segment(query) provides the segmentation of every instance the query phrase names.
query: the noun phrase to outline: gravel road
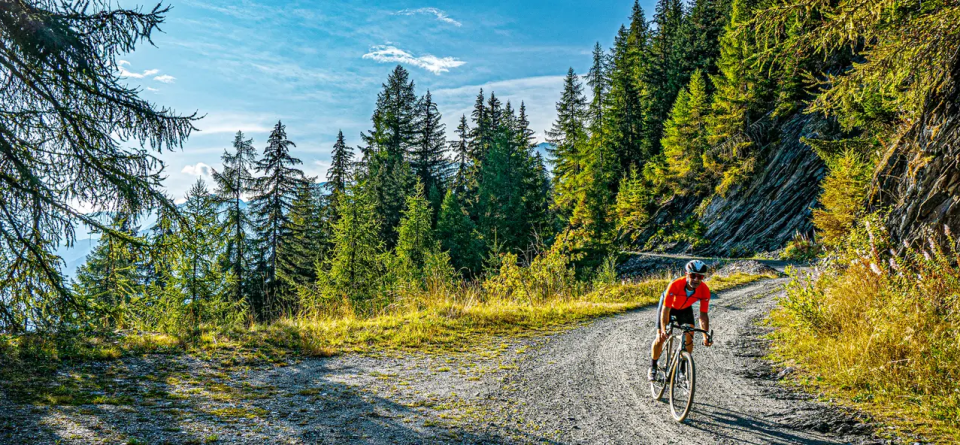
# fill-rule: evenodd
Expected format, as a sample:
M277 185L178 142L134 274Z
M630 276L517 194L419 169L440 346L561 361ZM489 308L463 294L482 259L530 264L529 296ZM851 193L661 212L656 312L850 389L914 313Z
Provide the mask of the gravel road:
M236 366L184 357L134 357L112 362L90 364L61 373L93 373L113 376L118 385L103 389L106 396L128 396L130 403L59 406L20 404L0 395L0 443L462 443L649 444L676 443L784 444L883 443L870 438L873 430L852 416L780 387L768 364L759 359L765 352L764 330L755 323L772 309L784 279L764 281L719 293L710 308L716 344L710 349L699 344L695 352L698 386L692 413L682 425L671 420L668 403L651 399L645 378L655 307L589 322L558 334L495 340L472 351L455 354L400 354L352 355L271 365Z
M536 424L540 431L554 432L552 440L559 443L634 444L697 443L760 444L807 443L811 444L876 443L870 436L870 428L857 422L851 416L807 400L778 386L770 374L770 367L758 359L764 354L763 329L756 324L775 304L774 296L786 280L770 280L720 293L711 304L711 326L715 331L715 346L706 349L698 342L694 355L698 384L692 412L682 425L671 418L666 398L659 403L651 398L645 376L649 361L649 346L655 326L654 307L598 321L589 326L558 335L523 362L508 380L513 383L492 390L487 397L496 400L507 400L520 407L516 414L528 424Z

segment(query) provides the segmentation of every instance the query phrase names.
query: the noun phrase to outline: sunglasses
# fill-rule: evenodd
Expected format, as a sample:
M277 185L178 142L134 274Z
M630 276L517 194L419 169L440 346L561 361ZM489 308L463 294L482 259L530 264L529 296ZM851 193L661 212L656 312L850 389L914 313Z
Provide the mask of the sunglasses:
M694 273L689 273L688 275L692 278L696 278L701 280L705 278L704 274Z

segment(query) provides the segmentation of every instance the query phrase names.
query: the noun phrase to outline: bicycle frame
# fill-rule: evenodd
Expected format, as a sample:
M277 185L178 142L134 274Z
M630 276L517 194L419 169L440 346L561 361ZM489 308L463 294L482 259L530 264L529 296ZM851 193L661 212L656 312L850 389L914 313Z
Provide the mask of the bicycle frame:
M678 324L675 317L671 316L671 321L669 327L668 335L673 337L676 341L677 345L674 351L670 353L670 358L669 365L667 369L668 375L672 377L674 374L673 369L679 361L679 357L682 351L686 350L686 333L694 334L699 332L706 336L712 344L712 330L708 332L702 329L695 328L691 326ZM679 333L674 334L675 328ZM693 336L691 336L691 345L693 340Z
M697 332L703 333L708 342L712 343L713 332L695 328L689 325L678 324L675 317L671 317L667 339L663 347L667 350L661 350L661 359L665 360L664 367L658 367L657 375L650 383L651 391L653 398L659 400L665 389L670 388L670 401L671 411L675 420L682 422L688 414L693 401L695 389L695 363L692 356L686 350L688 345L686 341L687 334L691 334L691 342L693 335ZM685 403L681 394L679 405L676 404L675 392L679 387L688 394ZM678 379L680 374L678 368L680 363L689 363L689 368L685 370L685 379ZM674 348L673 342L677 342ZM663 372L662 377L659 372Z

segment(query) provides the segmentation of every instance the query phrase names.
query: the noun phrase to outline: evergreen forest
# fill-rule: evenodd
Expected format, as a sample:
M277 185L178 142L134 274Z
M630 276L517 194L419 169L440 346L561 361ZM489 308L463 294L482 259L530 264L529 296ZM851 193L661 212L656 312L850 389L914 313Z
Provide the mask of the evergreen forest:
M764 177L793 123L817 119L823 131L805 133L795 141L814 155L825 174L810 179L818 194L809 222L775 254L794 261L821 261L823 275L795 286L776 318L790 344L777 352L825 375L839 376L859 365L832 363L811 345L829 337L844 345L853 307L833 308L829 302L856 282L897 303L896 311L872 315L876 323L907 310L918 285L911 276L944 277L931 292L952 296L920 311L950 317L957 309L956 220L925 219L921 231L918 217L895 221L890 215L911 202L893 199L889 177L921 170L947 152L932 152L910 137L937 137L941 127L915 127L949 111L960 62L960 5L954 0L658 0L652 12L636 3L608 49L596 43L588 69L567 71L551 128L532 129L526 104L500 100L495 91L477 91L473 110L447 129L435 100L403 65L396 66L382 84L375 106L360 146L349 146L340 132L326 177L309 177L283 122L277 121L266 140L253 140L239 130L226 147L210 182L197 181L179 206L164 190L160 151L181 149L202 116L185 115L147 101L117 75L117 58L147 43L172 11L162 4L150 9L124 9L104 1L4 0L0 6L0 328L6 350L36 334L45 339L155 333L188 345L214 337L274 336L310 354L323 355L382 340L410 347L427 341L408 332L431 324L443 338L462 339L460 330L504 332L618 312L654 302L664 282L623 283L616 272L627 252L673 245L686 254L708 246L708 210ZM923 417L943 418L957 409L956 396L939 391L942 385L957 387L957 330L938 324L925 340L894 340L895 335L863 333L861 345L877 340L870 369L849 380L831 379L835 387L908 393L924 399ZM73 278L67 278L56 248L76 243L75 231L83 224L101 234L100 241ZM911 359L911 341L931 345L951 360L949 366L905 369L883 363ZM545 129L550 153L541 156L534 133ZM77 202L99 209L93 214L77 211Z

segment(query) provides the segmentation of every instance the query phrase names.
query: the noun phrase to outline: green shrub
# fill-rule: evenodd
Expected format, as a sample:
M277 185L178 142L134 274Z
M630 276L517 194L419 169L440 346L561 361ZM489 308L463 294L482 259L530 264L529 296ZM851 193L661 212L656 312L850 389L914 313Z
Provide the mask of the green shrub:
M797 232L792 240L788 243L780 254L780 258L785 260L803 262L810 262L817 258L822 251L821 247L810 238Z
M694 249L708 245L710 241L703 237L706 232L706 226L701 223L695 216L691 216L681 222L674 221L669 227L659 229L647 242L645 246L645 250L653 250L657 245L665 243L685 243L690 245Z

